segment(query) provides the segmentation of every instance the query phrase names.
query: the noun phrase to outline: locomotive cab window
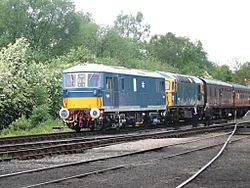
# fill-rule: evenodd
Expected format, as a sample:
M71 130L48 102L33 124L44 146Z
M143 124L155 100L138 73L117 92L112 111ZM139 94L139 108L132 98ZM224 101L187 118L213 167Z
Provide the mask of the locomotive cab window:
M78 74L77 86L80 88L86 87L86 75L84 74Z
M112 77L106 77L106 90L111 90L112 88Z
M100 75L97 73L89 73L88 76L88 87L100 87Z
M64 77L64 87L70 88L71 87L75 87L76 83L76 74L65 74Z

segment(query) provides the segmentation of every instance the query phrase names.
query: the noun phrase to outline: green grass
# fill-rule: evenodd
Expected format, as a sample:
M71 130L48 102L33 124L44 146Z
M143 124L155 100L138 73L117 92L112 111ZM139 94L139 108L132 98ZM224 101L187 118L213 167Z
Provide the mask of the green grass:
M27 135L40 134L48 133L63 132L70 131L72 130L68 128L64 125L62 120L60 119L50 119L46 121L42 123L41 123L35 127L30 129L25 130L9 128L4 130L0 131L0 137L13 136ZM27 123L28 125L28 122Z

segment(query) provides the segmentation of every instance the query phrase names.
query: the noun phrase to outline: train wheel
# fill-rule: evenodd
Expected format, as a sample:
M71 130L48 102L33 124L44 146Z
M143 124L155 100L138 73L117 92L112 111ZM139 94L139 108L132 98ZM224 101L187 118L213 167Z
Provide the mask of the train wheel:
M80 125L75 125L74 128L75 131L79 133L81 129L82 128L78 126Z
M103 127L103 122L98 123L96 124L96 128L94 128L98 131L99 131L103 130L104 126Z

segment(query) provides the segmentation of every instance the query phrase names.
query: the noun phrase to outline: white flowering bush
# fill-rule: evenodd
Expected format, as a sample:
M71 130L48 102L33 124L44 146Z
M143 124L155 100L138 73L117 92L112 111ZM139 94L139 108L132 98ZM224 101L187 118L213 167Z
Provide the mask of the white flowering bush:
M45 64L34 62L32 59L32 52L26 39L22 38L17 40L15 44L11 44L7 47L0 50L0 117L1 121L0 124L0 128L6 128L11 123L23 115L28 118L32 114L32 110L37 107L41 105L47 105L50 112L54 115L58 109L60 98L60 91L61 83L58 71L49 70L47 65Z

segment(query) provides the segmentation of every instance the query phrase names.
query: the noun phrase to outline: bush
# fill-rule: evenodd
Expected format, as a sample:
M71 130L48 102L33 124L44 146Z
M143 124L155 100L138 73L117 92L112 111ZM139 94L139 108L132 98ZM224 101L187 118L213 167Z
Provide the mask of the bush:
M49 113L49 107L46 105L41 105L33 109L32 114L30 118L32 127L36 127L37 126L41 123L46 121L51 118L50 114Z
M14 131L23 130L29 130L31 127L30 121L28 120L23 116L22 116L19 118L14 122L10 125L10 129Z

